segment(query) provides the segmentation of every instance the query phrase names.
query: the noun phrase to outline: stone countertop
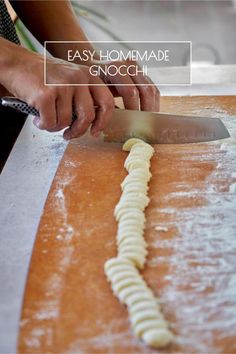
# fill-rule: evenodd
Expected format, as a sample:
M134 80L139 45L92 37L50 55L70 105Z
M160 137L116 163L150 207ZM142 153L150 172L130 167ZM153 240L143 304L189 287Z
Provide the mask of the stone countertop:
M0 177L0 199L2 204L0 216L0 244L0 267L1 271L0 278L1 287L0 296L0 353L6 354L15 352L21 306L23 298L25 281L37 227L46 197L55 173L67 143L62 139L61 134L51 134L40 131L33 125L31 119L28 118L16 142Z

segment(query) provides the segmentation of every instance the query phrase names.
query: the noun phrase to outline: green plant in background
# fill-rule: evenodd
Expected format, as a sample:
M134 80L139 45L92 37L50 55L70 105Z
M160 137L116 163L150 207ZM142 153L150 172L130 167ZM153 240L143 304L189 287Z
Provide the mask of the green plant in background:
M27 48L32 51L36 52L38 51L34 43L35 42L29 34L29 33L24 25L21 20L17 19L15 23L15 26L17 34L20 39L21 43Z
M113 40L118 41L122 41L122 39L113 32L106 27L106 25L110 22L108 17L95 10L80 4L77 0L71 0L72 5L77 16L83 17L83 18L97 27L110 36ZM129 46L124 43L123 44L124 47L129 48ZM97 21L101 19L101 22Z
M101 13L84 5L80 4L77 0L72 0L71 3L77 16L82 18L94 25L105 33L110 36L112 40L119 41L123 40L113 32L106 27L109 25L109 21L108 17ZM40 51L38 47L35 40L21 21L22 20L18 19L15 24L17 33L21 41L24 46L32 51L36 52ZM130 49L130 47L124 43L122 45L126 48Z

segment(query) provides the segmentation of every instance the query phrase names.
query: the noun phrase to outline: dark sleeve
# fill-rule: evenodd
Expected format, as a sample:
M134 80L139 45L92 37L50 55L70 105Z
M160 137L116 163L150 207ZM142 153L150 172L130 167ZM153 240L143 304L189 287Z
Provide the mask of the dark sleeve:
M17 35L13 21L11 19L4 1L2 0L0 0L0 36L14 43L19 44L20 44L20 41Z

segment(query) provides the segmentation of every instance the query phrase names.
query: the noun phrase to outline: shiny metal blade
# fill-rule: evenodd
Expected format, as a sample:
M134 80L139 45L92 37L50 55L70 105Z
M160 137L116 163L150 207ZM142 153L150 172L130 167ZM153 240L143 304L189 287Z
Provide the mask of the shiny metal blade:
M190 143L204 142L226 138L230 136L228 131L220 119L216 118L210 118L191 116L180 116L168 114L137 111L119 109L115 109L114 115L109 125L104 132L104 141L111 142L123 142L132 137L137 137L142 139L151 144L167 144Z

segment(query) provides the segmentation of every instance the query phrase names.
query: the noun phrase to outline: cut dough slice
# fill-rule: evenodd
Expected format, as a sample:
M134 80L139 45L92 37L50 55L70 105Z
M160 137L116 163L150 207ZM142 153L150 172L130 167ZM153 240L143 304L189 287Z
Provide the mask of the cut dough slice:
M143 233L142 232L138 232L137 234L137 232L129 231L126 230L124 233L123 231L118 233L117 236L116 241L117 239L117 245L118 245L124 241L125 240L127 240L131 238L136 238L138 242L140 239L140 241L144 240L143 235Z
M136 313L140 311L146 310L148 309L152 309L154 311L160 310L159 305L156 300L153 299L153 301L144 301L137 303L134 304L129 307L129 310L131 314Z
M134 293L132 295L127 298L126 303L128 307L130 307L137 303L140 303L144 301L153 301L153 294L149 292L145 292L146 291L142 292Z
M143 212L138 208L132 207L127 208L127 209L123 207L118 207L120 208L116 208L114 214L115 218L119 221L121 217L127 213L128 212L134 212L139 211Z
M121 248L122 246L123 245L136 245L141 246L146 249L147 248L147 244L143 237L139 237L135 236L134 237L130 236L131 237L127 237L123 239L119 242L117 242L118 250L120 246Z
M137 192L139 193L132 192L134 193L131 192L127 193L123 193L118 204L116 205L121 205L126 208L130 206L131 207L135 207L140 210L147 206L150 200L148 196L143 193Z
M145 263L146 257L144 254L139 254L134 251L130 250L126 250L119 253L119 256L130 260L134 265L135 266L140 269L143 269Z
M132 152L131 150L132 153L136 151L137 150L145 151L145 153L152 153L152 155L150 157L152 156L154 152L154 149L150 144L144 143L139 144L141 143L137 144L134 144L132 148Z
M128 301L129 297L135 294L141 297L144 292L148 297L149 294L150 298L149 296L150 300L152 298L152 294L150 290L144 285L132 285L128 287L123 289L119 292L118 296L122 303L126 303Z
M144 144L146 143L142 140L137 138L131 138L127 140L123 145L123 150L126 151L130 151L133 146L134 145L138 143L139 144Z
M137 324L133 327L133 330L137 337L140 337L144 334L142 333L149 331L147 330L166 329L168 328L168 326L167 322L163 319L158 320L154 319L154 320L149 319L148 321L141 322Z
M145 219L143 218L136 217L130 216L129 218L123 218L121 217L119 221L119 225L120 229L126 227L127 227L132 225L137 226L143 230L145 225ZM131 215L131 213L129 214Z
M133 170L127 175L122 183L127 181L128 180L132 179L139 178L140 182L148 182L150 179L152 175L150 171L144 168L138 168Z
M142 183L136 182L134 183L130 182L132 183L128 183L122 187L123 192L126 193L136 193L140 192L144 194L146 196L149 189L148 185L146 185Z
M104 269L105 267L105 272L106 272L111 268L118 266L124 265L129 267L133 270L132 263L127 259L116 257L117 258L112 258L106 261L105 264Z
M153 309L146 309L144 310L136 312L138 313L133 313L131 317L131 322L133 327L134 326L141 322L145 322L148 320L158 320L163 319L162 315L158 312L160 311L153 311Z
M149 203L149 199L146 195L142 194L142 196L137 196L137 198L133 198L135 197L130 195L123 197L116 206L115 209L115 216L119 217L118 216L118 213L123 209L125 209L127 211L130 209L144 210L148 204Z
M138 235L143 235L143 228L142 228L138 225L132 224L134 225L119 225L118 232L118 234L123 233L127 233L131 232Z
M132 158L132 159L127 160L124 165L127 170L128 171L130 172L131 171L138 168L143 168L148 169L149 167L149 163L146 161L145 160Z
M143 341L150 346L155 348L159 348L166 347L169 343L173 341L174 338L172 333L167 329L163 328L164 329L159 328L161 329L152 329L145 331L143 335L142 336Z
M137 269L133 267L133 265L132 264L132 268L124 265L119 265L121 266L118 266L110 268L106 271L105 271L107 276L110 282L112 278L112 277L117 274L121 274L123 272L128 272L126 273L130 272L134 273L135 271L138 275L138 273Z
M132 149L130 153L125 162L132 161L134 159L141 160L139 161L144 161L148 163L153 154L153 151L149 150L146 150L144 144L141 148L141 146L138 146ZM127 169L127 165L123 165L126 167Z
M137 209L129 209L126 213L122 214L119 220L121 222L123 222L125 220L135 220L145 222L146 219L144 213L141 211Z
M119 255L123 256L126 252L130 252L138 254L136 255L139 256L146 256L148 252L147 252L146 248L143 247L143 245L138 245L134 243L135 244L122 244L118 247Z
M117 282L112 280L112 287L113 291L117 294L123 289L131 286L132 285L145 285L143 280L141 278L137 277L130 277L123 279Z
M138 273L130 270L125 270L121 271L117 273L115 273L109 276L109 277L112 281L113 284L114 282L114 284L119 282L120 281L125 280L123 279L136 278L138 275Z

